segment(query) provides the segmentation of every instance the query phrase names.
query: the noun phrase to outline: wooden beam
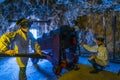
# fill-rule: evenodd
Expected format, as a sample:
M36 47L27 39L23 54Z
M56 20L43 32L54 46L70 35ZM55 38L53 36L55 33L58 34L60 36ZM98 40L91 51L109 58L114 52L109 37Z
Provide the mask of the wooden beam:
M30 22L50 22L50 20L30 20ZM16 22L18 20L7 20L10 22Z
M20 53L22 54L16 54L12 56L10 55L1 53L0 56L1 57L25 57L34 58L38 58L42 59L46 58L46 55L44 55L40 56L40 55L36 53L35 54L31 53L33 54Z

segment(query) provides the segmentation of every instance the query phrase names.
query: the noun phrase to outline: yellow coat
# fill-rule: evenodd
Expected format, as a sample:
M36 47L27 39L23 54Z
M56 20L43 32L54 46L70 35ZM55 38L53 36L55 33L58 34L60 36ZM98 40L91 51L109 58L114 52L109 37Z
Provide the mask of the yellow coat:
M23 33L21 29L19 29L16 33L22 37L25 41L28 40L27 36ZM20 57L17 57L16 59L19 66L21 67L25 67L26 65L23 63L22 62ZM40 47L38 43L36 41L34 44L34 47L36 51L40 51ZM16 50L18 54L19 53L18 50L19 52L18 48L19 49L17 45L15 45L15 52Z
M96 63L102 66L104 66L108 65L108 53L106 47L103 45L98 46L94 46L90 47L90 46L84 44L83 47L89 51L92 52L97 52L97 55L95 59Z
M9 32L5 34L3 34L0 38L0 53L4 53L6 51L10 49L9 46L12 40L15 40L16 35L20 35L24 40L27 40L27 36L23 33L21 29L20 29L15 32ZM17 57L16 59L19 66L21 67L25 67L25 66L22 62L20 58L21 57ZM38 43L36 41L34 47L36 51L40 51L40 47ZM18 52L19 54L18 49L19 49L17 45L16 46L15 44L14 49L17 55Z
M5 34L3 34L0 38L0 52L2 53L3 51L3 53L9 49L9 44L10 44L13 39L14 41L15 35L16 37L16 32L9 32Z

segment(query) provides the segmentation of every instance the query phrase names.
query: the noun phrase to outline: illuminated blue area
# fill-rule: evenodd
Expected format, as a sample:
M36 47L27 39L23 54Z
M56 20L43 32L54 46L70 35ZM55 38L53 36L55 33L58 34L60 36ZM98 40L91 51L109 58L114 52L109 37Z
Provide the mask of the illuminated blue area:
M30 31L33 35L36 40L37 38L37 30L35 29L30 29Z
M110 62L106 68L104 70L116 73L118 73L118 72L120 69L120 64L112 63ZM89 66L93 66L88 62L88 58L83 57L85 58L81 57L79 57L79 61L77 61L81 64L85 64Z
M48 60L39 60L38 64L39 66L39 72L38 69L35 68L32 63L30 59L27 66L26 75L27 73L27 80L57 80L56 76L55 75L52 70L53 66ZM16 62L15 58L0 58L0 80L18 80L19 68Z
M105 4L112 4L114 2L111 0L102 0L102 3Z
M0 0L0 3L6 1L4 0Z
M27 76L27 80L57 80L56 76L55 75L52 70L53 66L48 60L42 59L44 60L39 60L38 64L40 69L39 70L34 67L30 59L27 66L27 70L26 72ZM0 58L0 80L18 80L19 68L16 62L15 58ZM107 66L104 70L117 73L120 69L120 64L110 63L108 68ZM79 63L81 64L85 64L89 66L90 66L92 65L88 62L88 58L79 57ZM66 71L62 71L62 73L69 72L65 70Z

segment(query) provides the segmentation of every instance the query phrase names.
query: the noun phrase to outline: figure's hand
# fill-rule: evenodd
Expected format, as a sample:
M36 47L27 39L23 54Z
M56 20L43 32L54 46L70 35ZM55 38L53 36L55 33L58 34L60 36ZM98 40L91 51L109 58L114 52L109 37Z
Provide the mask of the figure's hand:
M83 46L84 44L85 43L80 43L80 46Z
M37 54L40 54L38 55L42 56L42 52L39 50L38 49Z
M91 56L90 59L95 59L97 57L95 56Z
M7 54L11 56L15 55L16 53L16 51L14 50L8 50L4 52L6 53L4 54Z

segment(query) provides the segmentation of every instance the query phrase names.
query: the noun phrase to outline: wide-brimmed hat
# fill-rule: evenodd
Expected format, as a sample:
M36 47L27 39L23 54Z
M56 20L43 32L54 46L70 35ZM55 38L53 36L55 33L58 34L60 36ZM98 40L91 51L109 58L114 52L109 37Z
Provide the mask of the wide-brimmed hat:
M104 38L102 37L98 37L95 39L101 42L104 42Z
M26 27L30 28L30 24L29 26L30 22L29 20L25 18L20 18L22 19L17 20L16 25L22 27Z

